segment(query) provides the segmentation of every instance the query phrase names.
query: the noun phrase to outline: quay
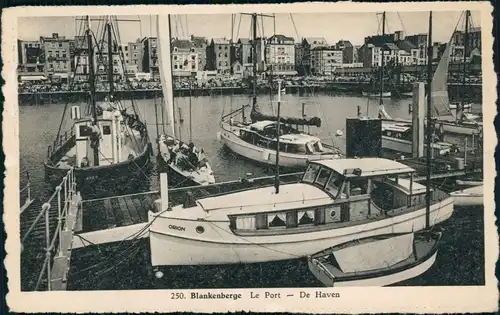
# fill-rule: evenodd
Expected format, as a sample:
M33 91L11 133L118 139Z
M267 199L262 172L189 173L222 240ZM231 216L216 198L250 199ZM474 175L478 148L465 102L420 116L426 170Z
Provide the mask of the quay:
M363 89L372 89L372 84L353 81L349 82L327 81L315 84L303 85L294 84L286 87L287 93L306 93L314 93L318 92L360 95ZM19 105L38 105L69 102L74 103L84 101L88 98L88 91L46 91L42 92L19 92ZM199 87L191 89L187 88L182 88L174 89L174 95L180 97L186 97L191 96L195 97L204 96L229 95L243 95L249 93L250 87L238 86L227 86L225 87ZM119 99L150 99L162 97L162 92L160 88L146 89L116 90L115 93ZM480 99L482 92L482 83L468 83L465 89L468 99ZM405 83L392 88L393 97L401 97L402 93L411 91L412 87L412 83ZM448 83L450 96L460 96L460 92L463 88L457 89L462 85L459 83ZM97 101L103 101L109 92L108 90L96 91ZM269 93L269 87L257 87L257 94L264 94Z

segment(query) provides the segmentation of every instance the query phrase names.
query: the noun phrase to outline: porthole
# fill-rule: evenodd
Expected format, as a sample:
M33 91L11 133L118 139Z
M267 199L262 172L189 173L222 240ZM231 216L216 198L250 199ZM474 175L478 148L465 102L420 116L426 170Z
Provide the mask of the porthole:
M333 218L335 218L336 215L336 211L334 210L333 209L330 213L330 217Z
M204 233L205 229L203 228L205 227L199 226L196 227L196 232L200 234Z

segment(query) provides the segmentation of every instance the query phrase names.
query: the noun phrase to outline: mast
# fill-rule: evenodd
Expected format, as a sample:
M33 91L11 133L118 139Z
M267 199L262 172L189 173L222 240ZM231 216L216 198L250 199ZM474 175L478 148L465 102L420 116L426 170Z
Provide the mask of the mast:
M462 120L465 104L465 87L466 83L467 61L468 42L469 32L469 28L470 10L466 10L465 17L465 28L464 45L463 66L462 90L461 96L461 100L460 111L457 118L460 120Z
M384 44L381 49L382 56L381 60L380 79L380 90L379 101L379 105L383 105L383 90L384 70L384 59L385 55L384 50ZM386 13L384 10L382 17L382 36L383 42L385 45L385 27Z
M280 118L281 96L281 80L278 80L278 95L277 122L277 136L276 151L275 172L275 180L274 184L275 188L275 193L278 194L279 192L279 161L280 133Z
M113 65L113 44L111 28L111 22L109 17L108 17L107 25L107 29L108 51L108 74L109 88L110 102L111 100L111 96L112 96L114 92L114 88Z
M257 100L256 93L256 89L257 81L256 83L257 73L257 51L256 47L257 27L257 14L253 12L252 17L252 58L253 68L252 89L252 110L254 110L256 106Z
M93 40L91 31L91 27L90 16L87 16L87 22L88 26L87 30L88 50L89 75L90 95L90 102L92 118L92 124L97 127L97 115L95 93L95 88L94 59L93 44ZM93 154L94 166L99 166L99 155L98 140L96 145L93 149Z
M431 90L432 82L432 10L429 15L429 24L428 47L428 51L427 55L428 59L427 70L427 85L428 89L427 98L427 107L426 140L427 149L426 152L426 217L426 228L428 228L430 224L430 216L431 194L430 188L431 172L431 147L432 143L431 139L432 135L431 119L432 115L432 88Z

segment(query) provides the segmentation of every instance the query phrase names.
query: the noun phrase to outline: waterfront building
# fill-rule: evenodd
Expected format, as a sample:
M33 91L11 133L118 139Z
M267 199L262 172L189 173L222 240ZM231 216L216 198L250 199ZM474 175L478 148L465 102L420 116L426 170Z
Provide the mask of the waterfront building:
M235 46L235 61L240 61L241 65L246 68L250 67L251 69L252 65L252 43L250 39L246 38L239 38Z
M18 71L25 75L40 75L45 74L45 55L44 50L40 41L30 41L18 40Z
M353 63L359 63L360 61L359 54L359 50L361 46L362 45L353 45Z
M70 46L70 40L65 38L64 36L61 36L57 33L53 33L51 37L40 37L40 47L44 50L45 60L45 66L44 70L46 75L49 76L56 74L61 77L67 76L71 69Z
M311 50L315 48L315 47L324 46L328 46L328 44L325 38L321 37L308 37L302 39L302 67L304 75L310 75L311 73L311 60L310 56Z
M266 71L267 70L266 59L266 55L265 57L266 52L265 48L267 39L264 37L258 37L260 38L256 38L256 56L257 72L261 73Z
M104 82L108 81L108 75L109 77L108 69L109 65L108 58L108 44L105 40L102 44L101 49L94 52L96 69L96 74L99 80ZM112 45L111 51L112 55L113 79L115 82L119 81L123 78L124 72L124 68L126 64L122 45L118 45L115 41Z
M354 61L354 51L353 46L351 42L347 40L340 40L336 43L335 47L337 50L341 50L343 55L343 63L347 64L349 63L353 63Z
M309 54L310 56L310 73L314 75L318 75L327 76L332 75L336 68L342 67L343 61L343 50L337 49L336 46L318 46L311 49Z
M295 43L293 38L282 35L273 35L265 41L267 45L265 47L265 64L267 65L267 69L271 68L273 75L295 75L298 73L295 69Z
M124 48L128 54L128 65L137 67L137 72L143 72L143 47L139 38L134 42L130 42L128 43L126 48Z
M406 40L411 43L416 47L417 51L417 55L415 60L414 61L415 65L424 65L427 63L427 59L428 35L424 33L420 33L422 34L418 34L406 36L405 40Z
M461 30L456 30L453 36L451 51L451 63L462 63L465 47L465 32ZM468 45L467 51L468 55L466 59L468 63L471 58L471 54L474 49L477 48L481 51L481 30L478 26L469 30L468 39Z
M295 67L297 71L300 75L303 75L305 72L305 70L303 66L303 47L302 42L300 42L295 44Z
M88 75L90 70L89 65L89 60L87 51L80 53L73 57L74 61L73 62L75 69L75 80L80 81L84 81L88 80Z
M191 41L187 40L178 39L174 39L171 44L172 50L171 54L172 56L172 76L177 77L195 76L199 66L198 59L198 54L196 53Z
M199 37L192 35L191 36L191 41L192 45L191 47L197 55L198 63L198 71L201 71L206 70L207 64L207 49L208 43L206 38L204 37Z
M142 71L151 73L154 78L159 76L158 60L157 49L157 37L146 37L142 39L143 54L142 65Z
M239 60L236 60L232 65L232 75L236 78L243 78L245 69Z
M208 70L217 70L219 74L229 73L231 68L230 57L231 44L229 40L225 38L213 38L207 48L207 66Z

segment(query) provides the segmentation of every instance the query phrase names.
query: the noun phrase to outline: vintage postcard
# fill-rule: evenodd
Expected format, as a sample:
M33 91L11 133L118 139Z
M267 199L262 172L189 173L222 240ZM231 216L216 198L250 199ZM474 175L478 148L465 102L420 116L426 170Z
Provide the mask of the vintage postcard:
M493 197L496 82L493 66L492 7L488 2L404 3L308 3L284 5L242 5L23 7L6 9L2 17L2 50L5 105L3 127L6 161L5 195L6 265L8 280L7 304L14 312L222 312L232 311L334 313L449 313L497 311L498 289L494 269L498 256Z

